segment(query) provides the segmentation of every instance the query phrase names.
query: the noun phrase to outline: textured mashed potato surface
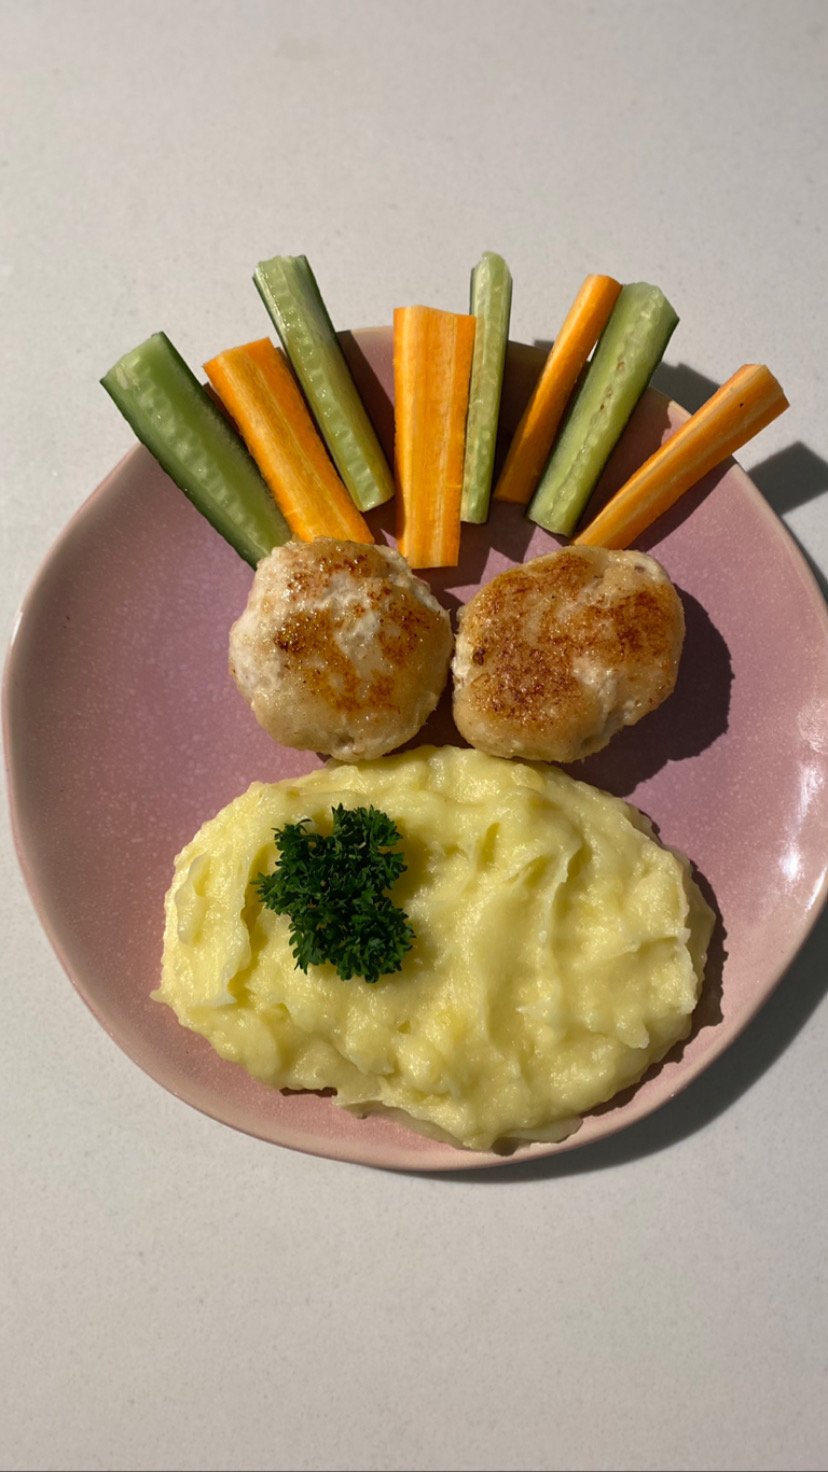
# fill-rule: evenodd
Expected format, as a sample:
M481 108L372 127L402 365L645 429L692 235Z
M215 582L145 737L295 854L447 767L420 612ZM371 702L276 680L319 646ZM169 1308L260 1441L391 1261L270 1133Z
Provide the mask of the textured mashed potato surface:
M686 861L658 844L645 818L624 803L549 767L499 759L473 750L424 748L355 765L332 764L301 779L255 785L203 826L178 857L167 899L162 984L154 996L173 1007L181 1023L206 1037L220 1054L276 1088L337 1090L336 1103L357 1110L402 1111L412 1123L481 1150L506 1137L555 1138L572 1127L572 1121L632 1083L688 1033L701 985L713 917L690 876ZM408 865L391 896L409 915L417 937L400 970L374 984L341 980L330 965L298 971L288 944L289 920L262 907L252 881L275 866L274 828L305 817L329 832L332 806L376 805L395 819Z

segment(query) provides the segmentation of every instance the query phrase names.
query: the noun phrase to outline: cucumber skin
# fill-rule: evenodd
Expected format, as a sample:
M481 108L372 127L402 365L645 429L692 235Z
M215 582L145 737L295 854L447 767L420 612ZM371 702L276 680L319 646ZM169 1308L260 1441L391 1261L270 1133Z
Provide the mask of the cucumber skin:
M395 490L393 477L372 424L356 388L310 264L305 256L274 257L257 265L253 281L276 328L283 347L301 385L323 439L343 481L360 511L367 511L391 499Z
M486 252L471 273L470 310L477 322L472 370L460 519L466 522L480 524L488 519L506 350L508 342L512 292L512 277L506 262L496 253Z
M159 332L123 356L100 381L137 436L190 501L245 561L254 567L272 549L290 539L291 532L248 451L165 334ZM172 435L164 424L164 416L179 424Z
M609 457L660 360L680 318L659 289L644 282L623 286L589 368L527 512L529 518L554 534L572 536Z

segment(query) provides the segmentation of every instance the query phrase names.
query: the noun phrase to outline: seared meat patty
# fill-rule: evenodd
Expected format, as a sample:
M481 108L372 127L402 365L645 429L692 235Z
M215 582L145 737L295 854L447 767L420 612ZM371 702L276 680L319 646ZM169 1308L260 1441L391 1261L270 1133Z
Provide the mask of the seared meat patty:
M684 635L683 604L662 566L641 552L570 546L496 576L474 596L461 614L453 664L455 724L471 745L493 755L568 763L601 749L622 726L633 724L664 701L674 689Z
M258 565L247 607L230 630L230 672L261 726L281 745L323 752L344 760L378 757L413 737L435 707L447 678L453 638L448 614L398 553L383 546L320 538L310 543L294 541L275 549Z

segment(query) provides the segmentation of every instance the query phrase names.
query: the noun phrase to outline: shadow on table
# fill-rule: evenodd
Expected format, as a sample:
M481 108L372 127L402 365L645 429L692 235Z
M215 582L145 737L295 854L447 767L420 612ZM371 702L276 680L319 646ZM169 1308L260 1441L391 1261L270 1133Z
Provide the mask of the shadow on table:
M612 1168L652 1155L702 1130L739 1099L777 1061L811 1017L828 990L828 912L824 913L769 1001L727 1051L677 1097L641 1121L604 1140L556 1155L473 1171L430 1173L437 1179L484 1185L548 1179Z

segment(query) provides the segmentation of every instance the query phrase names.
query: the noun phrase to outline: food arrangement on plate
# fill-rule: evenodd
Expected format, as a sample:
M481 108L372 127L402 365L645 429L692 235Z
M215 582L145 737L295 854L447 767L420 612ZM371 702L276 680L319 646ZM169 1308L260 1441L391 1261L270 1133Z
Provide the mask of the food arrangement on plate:
M378 1110L473 1151L511 1141L564 1139L586 1113L636 1082L692 1028L714 916L683 857L660 843L642 813L550 764L578 762L671 697L685 633L683 605L664 567L630 544L686 491L787 406L767 368L745 367L656 451L590 520L590 497L678 321L658 288L589 276L558 333L495 480L495 456L512 283L502 258L486 254L474 272L468 314L408 306L394 311L395 473L393 477L305 258L277 258L260 266L254 278L281 338L282 352L266 339L221 353L205 365L210 388L205 390L161 333L121 359L102 381L141 439L200 510L255 569L248 603L228 633L230 672L257 721L281 745L331 757L325 768L274 784L258 782L205 823L179 855L167 897L162 982L155 995L220 1054L277 1089L335 1090L335 1103L361 1114ZM574 540L486 581L452 624L425 572L457 565L464 523L485 524L492 499L512 504L556 537ZM456 733L469 744L409 748L450 680ZM395 499L396 550L376 540L371 512Z

